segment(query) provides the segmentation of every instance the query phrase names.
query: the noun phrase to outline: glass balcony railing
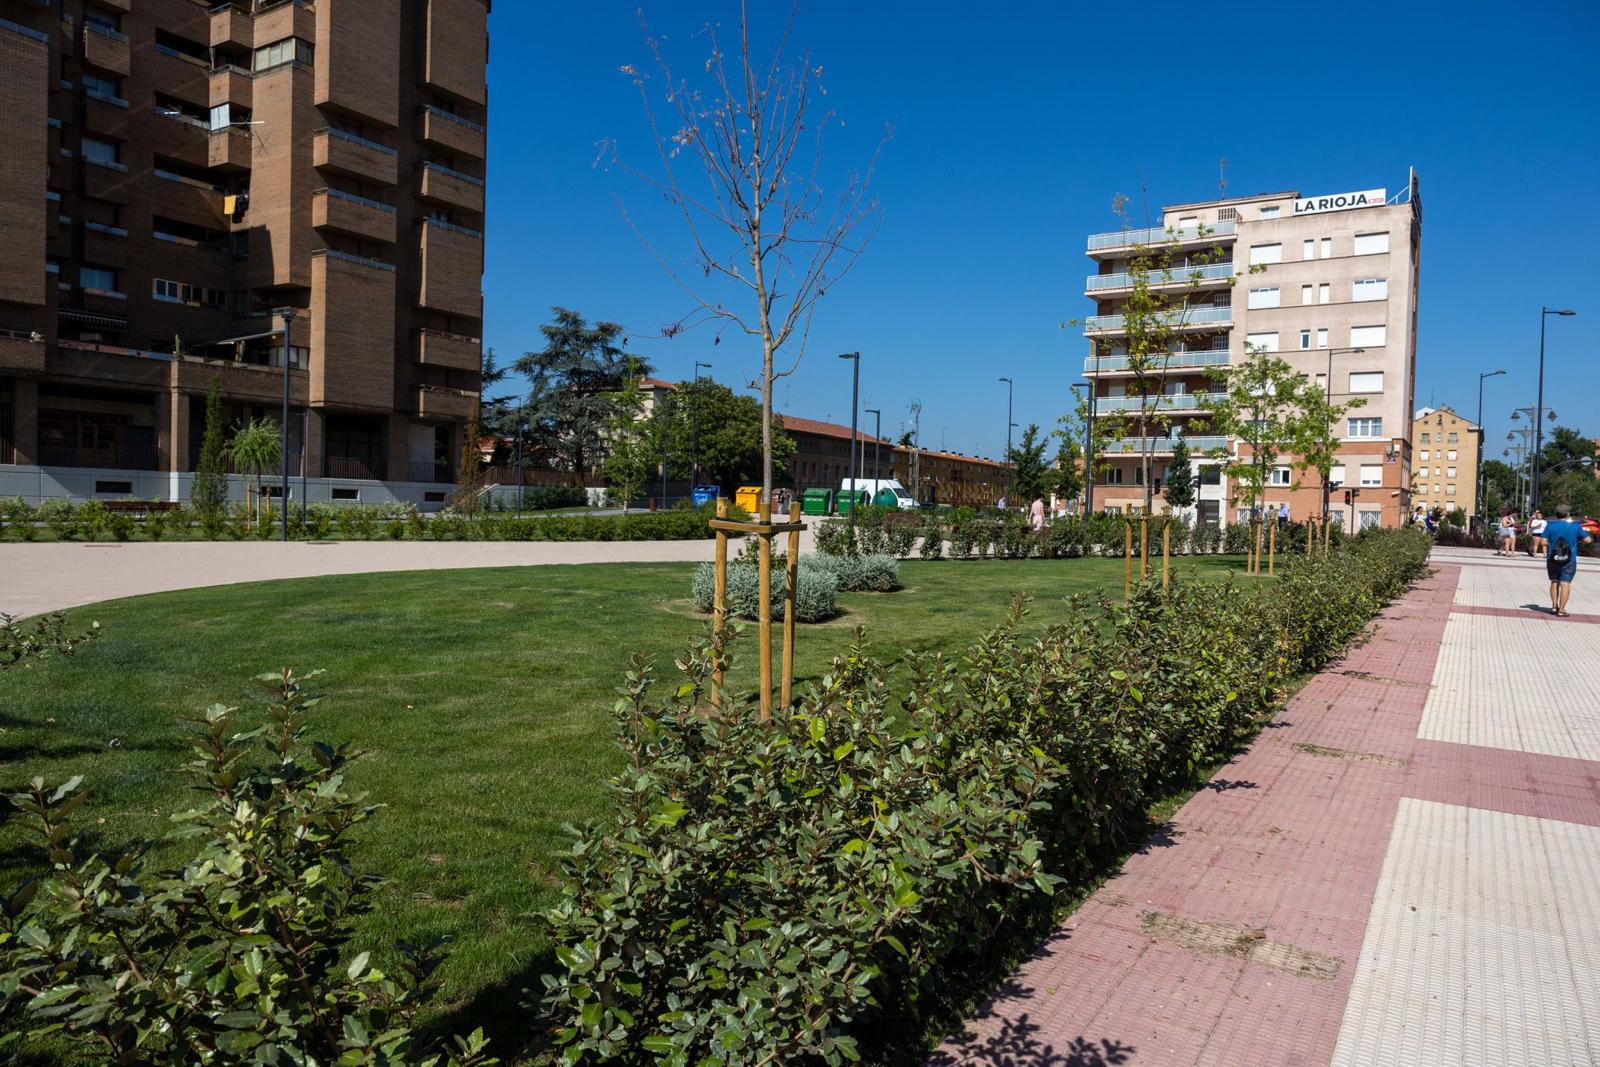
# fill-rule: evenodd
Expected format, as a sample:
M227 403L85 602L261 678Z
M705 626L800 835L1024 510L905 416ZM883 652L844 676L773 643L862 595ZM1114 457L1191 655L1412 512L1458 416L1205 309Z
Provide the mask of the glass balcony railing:
M1090 235L1087 241L1087 250L1092 251L1136 245L1150 245L1172 240L1185 241L1233 235L1238 225L1232 221L1220 221L1214 224L1203 227L1166 228L1156 227L1145 229L1126 230Z
M1208 306L1185 307L1168 312L1166 317L1171 327L1180 329L1190 327L1229 322L1233 319L1231 306ZM1084 320L1086 331L1111 331L1125 329L1125 315L1093 315Z
M1158 356L1152 356L1148 363L1156 371L1229 365L1231 355L1227 349L1218 350L1176 351L1169 353L1164 361ZM1084 363L1084 373L1088 374L1121 372L1131 370L1132 357L1122 355L1118 356L1086 357Z
M1228 397L1225 392L1203 392L1201 393L1169 394L1151 398L1157 401L1149 410L1156 411L1199 410L1204 402L1220 402ZM1097 413L1145 410L1145 398L1138 396L1095 397L1095 409Z
M1104 451L1108 454L1116 453L1139 454L1146 451L1153 453L1171 453L1177 438L1163 436L1147 438L1125 438L1103 443ZM1191 453L1216 449L1228 447L1228 438L1224 436L1187 436L1185 440Z
M1235 272L1235 265L1231 262L1189 266L1178 266L1148 272L1147 281L1151 286L1224 280L1233 276ZM1086 282L1086 291L1093 291L1132 287L1134 276L1126 271L1109 274L1088 275Z

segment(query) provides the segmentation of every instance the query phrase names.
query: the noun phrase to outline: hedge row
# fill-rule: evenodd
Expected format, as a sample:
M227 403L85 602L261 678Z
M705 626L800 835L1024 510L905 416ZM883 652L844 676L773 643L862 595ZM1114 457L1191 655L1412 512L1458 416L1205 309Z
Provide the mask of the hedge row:
M799 557L796 592L796 617L799 622L821 621L838 615L836 593L858 591L889 592L900 588L898 560L885 555L846 557L812 554ZM753 620L760 618L759 583L759 562L740 561L728 564L726 598L729 611L736 617ZM690 593L698 611L709 614L714 608L715 573L713 563L703 563L695 570ZM780 556L773 561L771 617L780 620L783 615L783 594L786 578L784 558Z
M1250 734L1281 705L1292 679L1340 654L1370 618L1426 569L1427 537L1399 531L1364 534L1328 558L1289 562L1270 587L1174 582L1168 592L1147 584L1125 605L1079 597L1065 624L1025 638L1022 603L961 662L911 654L909 683L895 689L860 637L791 713L764 724L745 703L708 718L707 679L723 648L696 643L661 696L647 661L637 657L615 714L624 768L611 782L612 815L577 832L564 869L574 893L548 916L561 970L547 979L547 1005L566 1061L695 1064L836 1063L921 1046L928 1017L960 1004L950 976L979 970L996 929L1038 916L1059 884L1083 885L1107 842L1141 822L1151 801Z

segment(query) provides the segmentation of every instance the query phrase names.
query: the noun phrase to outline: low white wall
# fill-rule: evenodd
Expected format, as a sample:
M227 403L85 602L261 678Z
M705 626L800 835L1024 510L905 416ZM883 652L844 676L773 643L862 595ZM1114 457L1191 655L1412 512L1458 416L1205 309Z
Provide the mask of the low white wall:
M195 478L192 472L175 473L110 469L22 466L0 466L0 498L20 497L34 506L49 498L64 498L76 501L92 499L136 499L187 502ZM312 478L304 482L305 499L312 503L413 504L420 511L439 511L454 485L350 479ZM244 501L246 479L236 475L229 475L229 500ZM128 483L131 492L97 492L97 483ZM290 499L298 503L302 497L302 480L290 477ZM271 477L265 480L269 489L282 481ZM341 499L335 499L334 490L340 490ZM345 498L354 490L356 500Z

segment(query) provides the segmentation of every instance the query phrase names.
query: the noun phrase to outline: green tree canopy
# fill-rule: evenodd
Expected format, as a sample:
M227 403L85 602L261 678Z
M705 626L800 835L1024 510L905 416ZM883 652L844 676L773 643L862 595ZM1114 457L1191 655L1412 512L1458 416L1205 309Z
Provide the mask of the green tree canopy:
M1060 500L1074 500L1084 489L1084 477L1081 467L1081 449L1074 436L1058 433L1059 442L1053 468L1049 472L1048 486Z
M1194 505L1196 498L1196 486L1191 464L1191 456L1186 440L1186 436L1180 435L1175 445L1164 484L1164 497L1168 505L1176 509L1186 509Z
M228 488L226 469L227 459L227 445L220 391L220 375L213 375L206 403L204 428L201 449L194 482L191 491L191 505L203 520L212 519L221 513L227 502Z
M737 394L730 388L709 379L681 382L645 417L641 394L624 389L617 397L617 413L612 424L612 448L604 467L608 482L620 496L635 497L660 475L664 444L667 476L674 481L690 478L697 455L701 480L730 492L740 486L760 484L762 469L761 405L754 398ZM772 430L775 477L786 481L796 443L784 430L781 417L775 415Z
M1021 441L1009 451L1007 458L1012 467L1012 474L1014 503L1031 501L1045 495L1049 470L1045 460L1048 438L1041 439L1038 424L1029 424L1024 431Z
M651 368L643 359L625 352L626 339L622 326L608 322L587 323L577 311L554 307L554 322L540 328L546 343L543 350L526 353L512 366L532 384L523 413L533 450L555 469L568 470L581 478L599 466L606 450L606 432L618 413L617 400L627 381L648 374Z

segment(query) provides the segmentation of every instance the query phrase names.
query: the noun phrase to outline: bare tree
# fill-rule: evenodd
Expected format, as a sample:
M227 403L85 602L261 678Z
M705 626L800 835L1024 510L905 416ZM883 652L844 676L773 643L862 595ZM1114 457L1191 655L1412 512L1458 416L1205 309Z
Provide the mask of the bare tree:
M719 39L720 24L707 23L701 33L710 45L699 87L679 75L641 15L641 25L664 87L664 107L653 105L648 76L631 65L620 68L638 87L660 164L659 173L647 173L623 163L610 143L603 153L613 164L655 187L680 214L692 239L692 272L676 267L640 234L666 272L693 303L695 309L663 330L668 337L696 325L715 323L717 344L728 327L760 340L763 423L763 496L770 501L772 485L772 402L774 381L794 373L802 357L818 301L850 270L877 231L882 215L869 189L888 131L874 148L865 171L852 174L836 198L825 195L820 180L823 130L839 120L831 109L813 117L822 71L805 53L785 58L798 7L791 7L770 60L753 56L748 1L741 0L735 57L728 57ZM725 301L718 294L730 287L739 298ZM779 370L780 352L788 365Z

